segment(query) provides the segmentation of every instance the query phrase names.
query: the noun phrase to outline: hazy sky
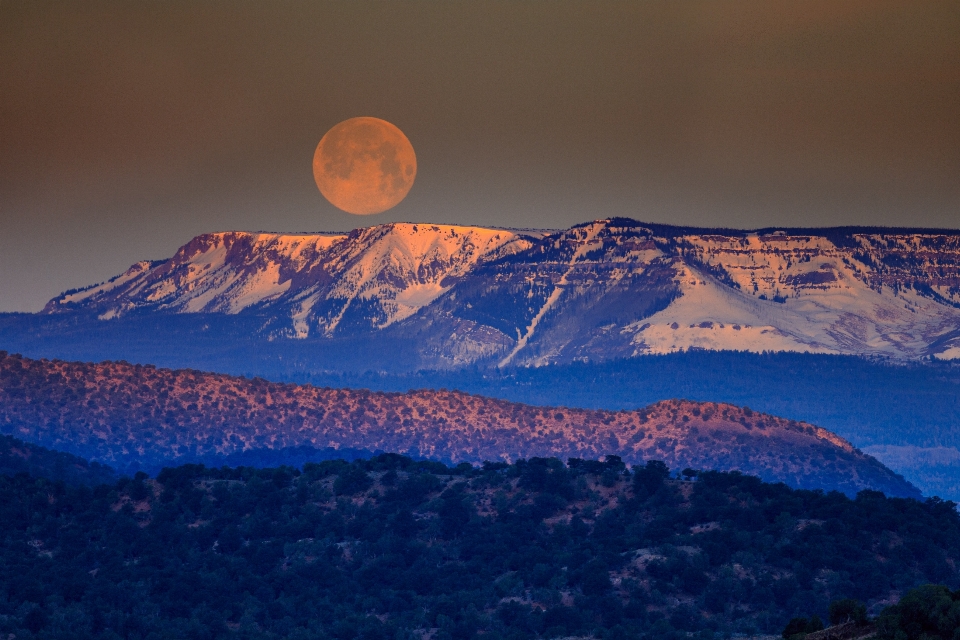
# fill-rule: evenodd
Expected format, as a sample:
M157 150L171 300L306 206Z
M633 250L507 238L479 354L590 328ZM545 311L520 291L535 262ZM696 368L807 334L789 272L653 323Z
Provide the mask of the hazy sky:
M105 280L139 259L165 258L199 232L232 229L295 231L344 229L398 220L535 227L561 227L618 214L651 221L713 226L917 225L960 228L960 3L955 0L562 1L196 2L15 2L0 0L0 311L35 310L63 289ZM417 181L405 202L383 215L356 217L337 211L321 197L311 175L312 154L321 136L334 124L353 116L376 116L397 124L414 144L418 159Z

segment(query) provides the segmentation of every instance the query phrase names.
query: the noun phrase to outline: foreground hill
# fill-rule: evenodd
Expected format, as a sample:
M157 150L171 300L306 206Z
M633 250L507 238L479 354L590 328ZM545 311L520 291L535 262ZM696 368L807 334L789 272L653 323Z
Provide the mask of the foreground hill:
M171 460L195 460L253 450L299 447L400 452L420 457L457 462L510 461L533 456L596 458L613 453L632 465L657 458L676 468L736 469L797 487L839 490L851 495L862 489L876 489L889 495L919 497L916 487L828 430L725 404L667 400L636 411L603 411L529 406L447 390L386 393L282 384L193 371L174 371L120 363L89 364L27 359L0 351L0 430L21 438L121 466L134 462L150 467Z
M617 460L561 462L553 459L453 468L386 454L368 462L308 464L304 470L182 467L93 489L74 490L22 476L0 479L0 629L2 637L94 639L138 638L353 639L486 639L579 637L671 640L779 633L795 615L826 617L829 603L845 597L865 601L871 614L917 585L929 582L960 586L960 519L952 503L887 498L875 492L862 492L854 501L840 494L792 490L737 474L702 472L693 482L669 479L669 469L656 461L629 471Z
M65 332L94 344L102 330L120 338L121 353L94 355L155 362L166 351L183 349L177 334L187 325L207 334L207 350L223 351L218 367L266 352L300 362L307 370L460 368L472 364L501 367L602 360L681 351L689 348L874 355L906 360L960 357L960 231L855 228L745 231L692 229L615 219L590 222L562 231L517 231L425 224L387 224L338 235L291 235L236 232L207 234L193 239L168 260L138 263L108 282L60 295L45 307L38 343L69 348ZM153 346L136 344L144 331L144 317L150 318ZM35 318L21 317L15 333L31 332Z

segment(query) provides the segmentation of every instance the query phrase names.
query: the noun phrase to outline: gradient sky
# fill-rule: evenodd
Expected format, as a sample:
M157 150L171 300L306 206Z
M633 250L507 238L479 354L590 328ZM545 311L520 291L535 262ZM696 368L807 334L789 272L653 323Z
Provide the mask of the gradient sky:
M104 280L137 260L166 258L194 235L213 230L339 230L398 220L555 228L612 215L703 226L815 226L844 224L960 227L960 4L955 0L753 0L575 1L183 2L12 2L0 2L0 311L34 311L62 290ZM338 211L323 199L312 180L311 163L316 143L331 126L353 116L377 116L402 128L418 152L418 179L406 201L384 215L357 217Z

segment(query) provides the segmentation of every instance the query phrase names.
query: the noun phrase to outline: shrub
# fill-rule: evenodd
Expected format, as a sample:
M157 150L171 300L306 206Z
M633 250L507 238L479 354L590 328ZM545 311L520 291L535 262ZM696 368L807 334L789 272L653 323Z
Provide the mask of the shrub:
M815 615L809 618L799 617L792 618L788 623L782 633L782 637L788 640L796 638L801 638L807 634L822 630L824 626L821 619Z
M832 602L829 607L829 620L832 625L842 624L850 622L854 622L858 624L862 624L866 623L867 619L866 607L864 603L854 599L847 598Z
M372 484L372 480L369 475L362 467L357 464L352 464L343 467L334 482L333 489L337 495L343 495L347 496L356 494L368 490Z

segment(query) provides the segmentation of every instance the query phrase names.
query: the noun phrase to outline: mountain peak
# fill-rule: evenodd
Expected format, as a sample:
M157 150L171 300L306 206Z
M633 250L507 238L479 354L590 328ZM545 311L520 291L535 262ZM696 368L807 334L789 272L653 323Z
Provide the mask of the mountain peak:
M286 308L295 335L303 337L315 329L330 334L356 298L392 301L375 326L382 327L404 318L445 291L444 280L464 274L474 263L491 255L502 256L528 246L519 234L501 229L418 223L392 223L354 230L348 234L289 234L235 231L204 233L181 247L169 260L154 263L140 262L106 283L62 295L47 303L45 314L80 309L96 310L101 320L113 319L130 312L148 310L181 313L237 313L275 303ZM321 308L319 317L309 317L316 306Z
M558 231L527 231L431 223L398 222L357 229L346 234L211 233L196 237L163 262L140 262L106 283L61 295L46 306L44 313L84 312L106 321L134 313L256 315L261 337L268 339L332 339L360 337L374 349L377 340L416 341L417 359L408 368L460 366L473 363L508 366L616 358L693 349L797 351L870 355L901 359L960 358L960 233L871 229L825 229L697 230L609 217Z

